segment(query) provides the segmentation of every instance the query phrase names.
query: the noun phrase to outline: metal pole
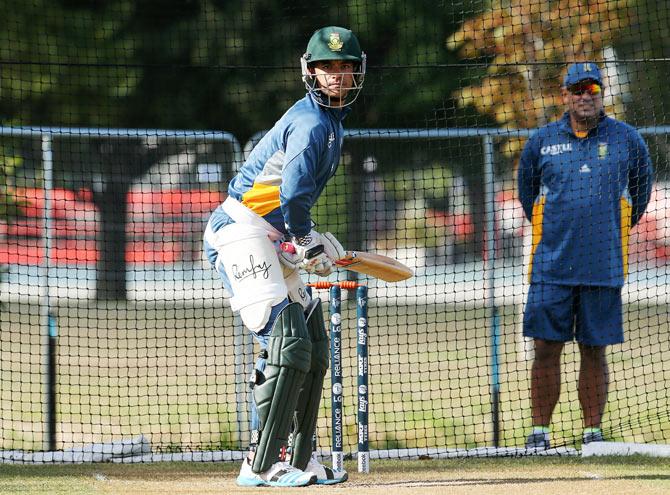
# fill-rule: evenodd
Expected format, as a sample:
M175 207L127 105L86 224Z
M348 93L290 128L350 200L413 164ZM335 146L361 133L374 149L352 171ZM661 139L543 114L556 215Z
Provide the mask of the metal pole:
M499 317L495 294L496 274L495 270L496 254L495 220L494 159L493 139L491 135L483 137L484 153L484 169L486 232L486 265L485 274L487 293L486 303L488 307L491 329L491 394L492 408L493 442L495 447L499 447L500 439L499 408L500 402L499 353Z
M48 135L42 135L42 153L44 172L44 251L41 275L42 281L42 327L45 331L43 356L44 362L44 394L45 436L44 444L45 450L52 451L56 450L57 441L56 432L56 414L57 392L56 388L57 346L57 325L55 313L51 307L50 292L50 257L52 248L53 216L52 211L53 203L52 199L53 191L53 168L52 137Z

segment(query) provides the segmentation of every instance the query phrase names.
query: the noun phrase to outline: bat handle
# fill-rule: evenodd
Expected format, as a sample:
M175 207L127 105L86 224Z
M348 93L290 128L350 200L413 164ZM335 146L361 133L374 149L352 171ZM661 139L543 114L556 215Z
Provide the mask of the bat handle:
M284 242L280 244L280 246L281 250L288 253L295 254L296 252L295 246L292 243L288 242Z

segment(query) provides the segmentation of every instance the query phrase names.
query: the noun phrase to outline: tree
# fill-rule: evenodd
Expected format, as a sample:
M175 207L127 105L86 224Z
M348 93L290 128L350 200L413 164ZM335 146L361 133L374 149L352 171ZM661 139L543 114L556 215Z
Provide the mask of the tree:
M626 27L635 21L634 0L602 1L598 0L494 0L490 8L481 14L464 22L447 40L447 46L468 61L486 64L486 72L476 84L461 88L455 94L461 106L473 105L480 113L492 116L499 125L509 128L533 128L543 125L559 116L564 109L559 91L566 64L576 61L591 60L603 62L605 48L613 45L625 32ZM524 140L512 139L506 143L505 152L515 156L521 149ZM621 113L620 101L611 99L609 112Z
M8 35L0 40L0 56L8 62L1 81L3 97L0 104L2 115L24 125L85 126L102 126L115 127L122 123L124 96L135 91L136 71L132 66L133 40L117 34L124 29L126 19L132 11L132 2L114 2L116 8L106 8L108 3L70 0L55 2L33 0L7 10ZM98 244L101 257L97 280L97 297L103 299L124 299L126 293L125 266L126 194L133 179L145 173L165 152L164 148L149 149L137 139L120 139L112 142L100 143L84 135L75 143L54 143L54 162L57 166L56 184L77 190L88 189L102 219ZM84 169L74 182L68 180L73 148L79 152L80 167Z
M14 174L15 168L20 165L20 158L14 156L4 147L0 146L0 222L8 222L17 218L21 213L21 202L14 193L11 179Z
M634 5L636 20L616 44L617 51L626 61L624 67L630 89L629 98L626 102L626 117L628 122L636 126L650 126L670 123L670 91L667 91L667 84L670 79L670 10L667 3L654 0L637 0ZM654 164L658 177L667 179L670 168L670 146L667 142L667 136L650 136L646 138L654 157Z
M21 158L14 155L11 149L5 146L0 146L0 225L10 223L21 216L23 203L20 199L16 197L14 190L13 178L15 169L21 165ZM0 281L2 280L4 267L0 264ZM0 236L4 235L0 233Z
M439 66L457 61L455 55L445 50L441 42L454 27L460 9L467 10L482 0L467 0L462 3L390 0L385 2L353 1L316 9L312 0L297 0L288 5L278 0L106 0L30 0L5 9L5 35L0 38L0 60L4 61L0 89L0 116L21 125L91 127L207 129L223 129L231 132L243 142L259 130L267 129L304 90L299 71L299 56L314 28L336 23L353 28L363 43L371 64L362 103L348 119L348 127L441 127L455 122L445 116L454 105L450 94L458 86L458 71ZM56 184L76 190L89 189L103 220L99 242L102 259L98 279L98 297L123 297L125 284L122 246L125 236L124 191L160 157L134 143L99 145L86 138L80 143L54 144ZM379 166L385 170L427 163L426 153L400 145L397 152ZM372 151L354 144L351 152L362 159ZM67 154L77 147L81 164L75 164ZM353 166L354 174L361 172L358 163Z

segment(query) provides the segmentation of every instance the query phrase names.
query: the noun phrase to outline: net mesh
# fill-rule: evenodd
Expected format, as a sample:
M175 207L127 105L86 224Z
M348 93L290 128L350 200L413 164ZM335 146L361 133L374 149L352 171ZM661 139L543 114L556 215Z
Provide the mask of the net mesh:
M415 270L413 279L393 284L341 270L329 280L357 280L369 286L369 448L398 457L412 455L407 449L471 449L479 447L523 447L533 421L531 409L532 341L522 336L523 309L529 288L526 275L531 258L531 229L517 196L517 172L521 153L533 130L560 119L569 98L561 89L568 62L592 60L600 65L603 80L602 103L606 114L639 129L648 146L655 175L649 206L627 241L629 273L622 292L625 343L608 347L609 395L601 427L608 440L655 443L670 442L668 303L668 177L670 94L664 85L670 76L670 13L665 2L584 0L353 1L335 5L310 2L135 1L27 0L8 9L0 39L0 448L4 460L19 452L64 451L89 443L105 443L145 435L153 454L246 449L249 440L250 394L246 381L258 351L239 319L232 314L222 282L202 253L202 238L210 213L226 198L227 186L259 139L305 91L298 61L313 30L326 25L344 25L355 31L369 60L364 89L345 122L345 138L339 167L312 212L317 230L333 232L347 248L390 255ZM561 356L561 395L550 422L552 446L580 447L584 425L578 389L581 358L578 344L568 341ZM353 296L343 291L344 451L356 451L356 310ZM598 257L614 257L587 228L600 192L586 191L577 198L586 239ZM319 449L329 451L331 431L330 380L327 374L318 425ZM587 165L591 171L624 145L601 136ZM573 165L576 159L556 148L554 155ZM327 292L317 291L328 314Z

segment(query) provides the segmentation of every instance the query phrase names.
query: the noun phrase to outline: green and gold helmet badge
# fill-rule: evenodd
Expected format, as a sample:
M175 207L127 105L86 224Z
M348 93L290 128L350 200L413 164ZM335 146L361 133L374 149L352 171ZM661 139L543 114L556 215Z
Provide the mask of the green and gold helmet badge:
M336 32L331 32L329 36L328 48L332 51L337 52L341 51L344 45L340 38L340 34Z

